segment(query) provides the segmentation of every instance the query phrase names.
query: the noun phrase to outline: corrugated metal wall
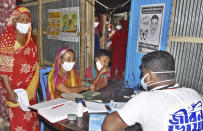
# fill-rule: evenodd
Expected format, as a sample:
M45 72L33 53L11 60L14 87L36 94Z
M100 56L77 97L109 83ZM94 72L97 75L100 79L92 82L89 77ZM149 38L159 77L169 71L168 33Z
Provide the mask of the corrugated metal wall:
M176 63L176 81L182 86L183 86L195 89L197 91L202 94L203 92L203 40L202 43L182 42L178 42L174 40L170 42L168 46L169 46L168 51L174 55ZM195 38L203 37L203 1L201 0L176 0L176 2L173 25L172 32L172 37L182 37L182 38L184 42L184 38L191 37L197 37Z
M76 62L79 70L80 51L80 42L70 42L57 40L49 39L48 38L46 34L43 34L43 46L42 44L43 50L43 56L45 61L48 61L52 63L54 62L55 56L58 49L59 48L63 46L67 46L73 49L75 53L76 57ZM71 7L80 7L80 0L61 0L57 2L52 2L43 4L43 31L46 31L47 25L48 21L47 23L48 9L55 9ZM34 6L29 6L28 8L31 10L33 19L33 28L37 28L38 26L38 5Z

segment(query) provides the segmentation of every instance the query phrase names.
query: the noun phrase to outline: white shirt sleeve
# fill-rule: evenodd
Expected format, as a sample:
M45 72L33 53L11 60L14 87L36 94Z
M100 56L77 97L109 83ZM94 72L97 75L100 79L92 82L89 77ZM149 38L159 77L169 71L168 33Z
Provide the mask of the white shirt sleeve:
M143 122L143 118L146 107L145 100L146 92L141 92L141 93L135 96L128 101L125 106L118 110L117 109L118 114L125 123L129 126L131 126L135 124L135 123L139 123L142 124Z

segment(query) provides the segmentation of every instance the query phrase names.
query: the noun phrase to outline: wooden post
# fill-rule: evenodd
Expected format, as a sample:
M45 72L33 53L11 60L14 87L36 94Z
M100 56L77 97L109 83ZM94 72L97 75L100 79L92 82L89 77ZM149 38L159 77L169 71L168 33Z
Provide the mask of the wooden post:
M84 79L84 75L85 69L84 70L85 66L85 34L86 36L85 27L85 17L86 7L85 9L86 5L86 1L85 0L81 0L81 16L80 23L81 31L80 36L81 34L80 39L80 79Z
M38 41L39 39L38 44L39 44L38 47L38 52L40 61L40 65L43 65L44 64L43 53L42 40L43 42L43 35L42 31L43 33L42 26L42 0L38 0L39 5L38 9L39 7L39 16L38 31Z
M172 36L172 29L174 21L175 8L176 4L176 0L173 0L173 6L172 11L171 20L169 32L168 42L167 47L167 52L170 48L170 43Z
M89 0L89 2L87 2L87 17L88 17L87 21L88 19L87 24L88 22L87 27L87 67L88 67L94 64L94 53L93 55L94 51L94 25L93 27L94 19L94 0Z
M100 45L103 50L105 48L106 38L106 19L107 19L106 15L103 15L103 26L102 33L101 44Z
M34 2L30 2L20 5L23 6L27 7L32 6L38 6L39 2L40 1L32 1ZM42 3L43 4L55 2L59 2L61 0L43 0Z

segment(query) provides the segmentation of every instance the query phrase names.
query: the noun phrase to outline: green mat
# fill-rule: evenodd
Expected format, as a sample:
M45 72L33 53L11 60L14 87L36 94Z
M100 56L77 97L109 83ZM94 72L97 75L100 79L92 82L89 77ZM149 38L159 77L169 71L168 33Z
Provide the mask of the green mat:
M86 100L106 100L107 98L99 92L95 91L89 91L91 90L81 93L85 99Z

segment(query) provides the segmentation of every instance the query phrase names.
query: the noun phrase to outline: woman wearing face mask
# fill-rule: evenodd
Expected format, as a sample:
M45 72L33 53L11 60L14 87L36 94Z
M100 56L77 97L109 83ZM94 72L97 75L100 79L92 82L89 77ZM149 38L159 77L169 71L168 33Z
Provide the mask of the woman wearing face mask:
M18 101L19 100L17 95L15 92L16 89L24 89L26 92L28 97L23 98L28 98L30 105L35 104L37 102L36 98L36 94L39 81L39 72L38 59L37 50L36 46L31 37L31 30L32 32L31 24L32 20L30 11L24 7L17 7L12 12L5 31L2 34L0 38L0 74L1 78L0 81L1 85L6 91L5 95L7 104L9 108L9 113L10 127L11 131L22 130L29 131L27 130L32 130L36 131L39 130L39 122L36 113L31 111L23 111L20 107Z
M111 31L113 32L109 35L109 39L113 40L112 41L111 47L112 53L112 64L111 68L110 79L114 79L115 75L116 68L118 71L117 76L117 80L120 80L122 76L122 73L124 69L124 65L125 61L123 60L125 55L125 50L124 52L125 46L125 38L123 33L124 33L123 29L122 24L118 24L117 26L116 24L116 31Z
M104 49L100 49L96 52L95 57L95 66L92 66L86 69L85 75L86 79L86 85L88 86L90 84L95 85L90 87L90 90L94 91L97 90L104 88L108 83L108 77L110 76L109 69L108 64L109 66L110 59L110 55L108 51Z
M94 52L95 52L100 49L100 32L98 28L100 19L99 20L99 16L95 16L94 27L94 42L95 46L94 44L95 48L94 46Z
M78 93L82 91L89 89L85 87L85 83L80 81L79 76L77 73L77 71L75 65L75 56L73 50L67 47L63 47L59 49L56 56L55 61L53 65L53 68L49 74L48 79L47 98L47 100L53 99L61 97L61 93Z

